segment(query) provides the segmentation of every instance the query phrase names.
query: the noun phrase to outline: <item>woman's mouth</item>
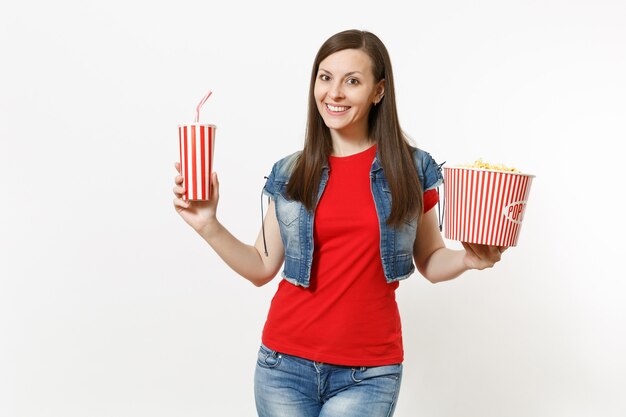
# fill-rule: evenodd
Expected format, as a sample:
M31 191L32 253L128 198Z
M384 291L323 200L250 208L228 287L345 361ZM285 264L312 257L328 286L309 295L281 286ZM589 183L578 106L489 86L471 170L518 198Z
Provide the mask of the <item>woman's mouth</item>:
M334 115L338 115L347 112L350 108L350 106L338 106L325 103L325 105L330 114Z

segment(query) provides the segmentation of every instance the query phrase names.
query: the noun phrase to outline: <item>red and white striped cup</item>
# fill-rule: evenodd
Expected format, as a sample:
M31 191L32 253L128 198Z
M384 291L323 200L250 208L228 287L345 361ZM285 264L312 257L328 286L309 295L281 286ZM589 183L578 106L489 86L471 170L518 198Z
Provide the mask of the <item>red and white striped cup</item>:
M183 196L183 200L209 200L211 193L211 183L210 179L213 168L213 161L215 137L216 126L211 124L192 123L178 125L179 137L180 160L181 174L184 178L185 192Z
M445 202L444 219L445 231L444 236L449 239L471 243L502 246L517 246L518 239L532 181L534 175L513 172L474 168L456 167L444 167L444 192Z

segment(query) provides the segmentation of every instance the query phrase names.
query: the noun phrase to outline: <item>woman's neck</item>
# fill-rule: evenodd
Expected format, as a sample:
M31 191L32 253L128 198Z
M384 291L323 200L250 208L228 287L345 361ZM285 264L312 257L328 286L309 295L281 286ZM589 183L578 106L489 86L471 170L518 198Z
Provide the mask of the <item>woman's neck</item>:
M372 146L373 142L369 137L365 131L349 133L345 132L331 131L331 136L333 148L332 155L341 157L348 156L361 152Z

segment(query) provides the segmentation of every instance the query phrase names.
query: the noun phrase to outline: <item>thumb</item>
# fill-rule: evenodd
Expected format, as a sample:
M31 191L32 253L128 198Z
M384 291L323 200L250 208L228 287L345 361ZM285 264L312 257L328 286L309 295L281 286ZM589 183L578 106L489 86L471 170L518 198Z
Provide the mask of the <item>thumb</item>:
M218 177L217 172L213 172L212 175L211 181L212 185L212 198L220 197L219 196L219 181Z

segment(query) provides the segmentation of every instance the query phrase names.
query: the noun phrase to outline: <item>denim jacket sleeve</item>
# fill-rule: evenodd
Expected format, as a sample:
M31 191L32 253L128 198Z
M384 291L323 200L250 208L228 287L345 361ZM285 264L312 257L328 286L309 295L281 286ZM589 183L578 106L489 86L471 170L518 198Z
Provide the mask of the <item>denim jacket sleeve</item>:
M292 171L296 161L301 152L300 151L289 155L276 162L273 166L269 176L268 176L264 187L263 188L263 193L275 200L277 196L277 193L283 192L286 185L289 180Z
M424 192L439 187L443 182L443 177L441 171L441 165L438 164L429 153L418 148L415 148L413 155L416 166L418 171L418 175Z
M277 162L273 166L269 176L267 177L266 182L263 188L263 193L274 200L275 200L276 196L276 191L275 180L276 172L275 174Z

